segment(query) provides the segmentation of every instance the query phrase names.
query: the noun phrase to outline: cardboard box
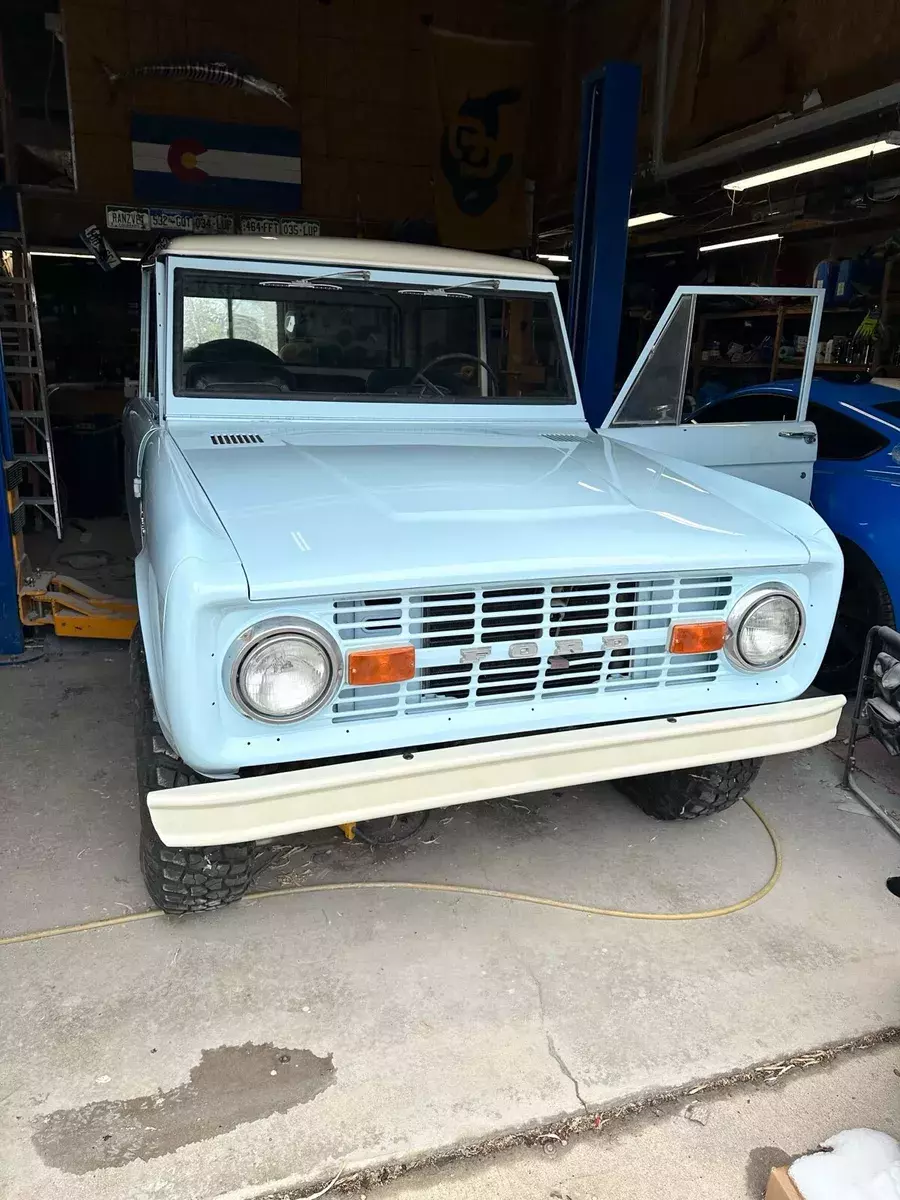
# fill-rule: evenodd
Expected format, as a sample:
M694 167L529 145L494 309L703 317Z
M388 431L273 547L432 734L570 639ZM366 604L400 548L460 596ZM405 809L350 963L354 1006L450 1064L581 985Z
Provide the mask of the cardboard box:
M802 1195L789 1176L787 1167L777 1167L772 1169L769 1178L765 1195L765 1200L803 1200Z

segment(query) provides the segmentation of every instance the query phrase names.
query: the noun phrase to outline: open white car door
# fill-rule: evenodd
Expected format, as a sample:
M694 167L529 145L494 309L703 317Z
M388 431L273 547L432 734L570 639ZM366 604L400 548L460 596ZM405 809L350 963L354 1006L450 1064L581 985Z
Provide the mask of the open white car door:
M758 288L683 286L676 290L602 424L604 434L648 450L718 469L808 501L816 452L816 428L806 417L824 295L821 289ZM799 387L780 386L799 377Z

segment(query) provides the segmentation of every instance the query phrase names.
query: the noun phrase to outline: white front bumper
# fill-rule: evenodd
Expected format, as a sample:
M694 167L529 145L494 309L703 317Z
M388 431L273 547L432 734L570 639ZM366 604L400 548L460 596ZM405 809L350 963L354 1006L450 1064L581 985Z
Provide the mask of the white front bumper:
M301 831L509 795L793 751L832 739L846 698L838 694L753 707L544 733L298 769L247 778L211 782L149 793L148 804L153 823L164 844L175 847L213 845L280 837Z

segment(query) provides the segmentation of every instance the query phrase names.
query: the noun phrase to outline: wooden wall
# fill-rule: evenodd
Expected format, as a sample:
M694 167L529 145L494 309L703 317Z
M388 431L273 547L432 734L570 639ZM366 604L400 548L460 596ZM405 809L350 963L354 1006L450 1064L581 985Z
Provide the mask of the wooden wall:
M541 0L63 0L79 188L81 195L124 204L131 200L130 112L194 116L229 122L299 127L302 136L304 214L326 219L325 231L347 232L376 223L433 218L432 179L437 135L427 24L482 36L540 38L547 8ZM202 62L223 53L245 57L259 74L287 88L294 106L207 85L143 79L111 90L100 60L116 72L150 62L198 57Z
M304 163L304 213L331 221L338 233L406 219L432 219L436 123L427 24L482 36L532 38L538 47L538 68L526 170L537 179L537 216L570 208L576 173L580 78L609 58L640 62L645 74L639 158L649 155L659 0L62 0L68 50L80 191L86 197L123 202L131 200L130 111L196 116L236 122L300 126ZM669 124L669 158L782 111L798 109L806 92L818 88L826 105L894 81L900 46L900 0L881 0L862 9L843 0L672 0L673 44L679 47ZM204 60L217 53L246 56L259 73L287 87L294 99L294 107L209 86L141 81L112 94L99 60L114 69L195 55Z

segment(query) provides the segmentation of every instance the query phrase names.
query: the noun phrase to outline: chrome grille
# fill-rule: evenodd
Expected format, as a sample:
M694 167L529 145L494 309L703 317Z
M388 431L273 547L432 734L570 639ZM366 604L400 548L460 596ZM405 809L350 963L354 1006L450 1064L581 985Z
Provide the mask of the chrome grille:
M370 688L342 688L333 704L332 719L337 723L511 703L521 703L712 682L721 665L720 653L671 657L667 649L669 627L674 620L713 619L727 611L735 583L729 574L620 579L601 578L480 588L476 587L378 595L336 600L333 612L335 631L349 652L358 642L414 644L417 654L417 675L407 682Z

